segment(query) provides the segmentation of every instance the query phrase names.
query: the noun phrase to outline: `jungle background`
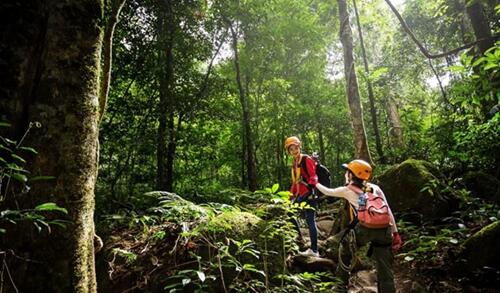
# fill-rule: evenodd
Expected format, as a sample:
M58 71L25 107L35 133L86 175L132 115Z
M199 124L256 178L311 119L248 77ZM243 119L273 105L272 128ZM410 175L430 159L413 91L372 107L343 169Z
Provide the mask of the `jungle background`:
M301 212L288 201L291 159L282 147L285 137L299 135L305 153L317 152L322 163L331 171L333 187L344 184L342 164L359 157L374 165L373 181L383 188L396 217L404 245L395 255L396 284L399 292L498 292L500 288L500 210L500 90L500 4L499 0L309 1L288 0L162 0L8 1L0 2L0 182L0 292L333 292L339 283L335 278L339 234L346 225L344 202L323 200L318 208L320 259L298 258L295 253L308 245L298 239L288 218ZM373 266L361 250L352 277L351 292L376 292Z

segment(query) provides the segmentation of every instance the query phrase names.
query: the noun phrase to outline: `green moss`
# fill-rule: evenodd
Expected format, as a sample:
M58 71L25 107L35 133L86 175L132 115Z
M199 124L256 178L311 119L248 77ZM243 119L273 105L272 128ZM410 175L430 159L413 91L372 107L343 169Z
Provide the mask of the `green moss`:
M441 182L442 175L437 168L428 162L414 159L410 159L390 168L383 174L377 178L377 182L385 193L393 211L400 212L417 212L429 217L444 216L450 212L450 204L442 198L443 183Z
M247 212L242 212L232 211L230 212L225 212L210 220L204 230L208 232L219 233L224 233L229 234L233 237L244 236L251 236L252 232L262 220L258 217L252 214Z
M500 250L497 248L500 247L500 221L496 221L480 230L464 242L464 249L461 256L467 260L468 268L472 270L486 266L494 267L500 269Z

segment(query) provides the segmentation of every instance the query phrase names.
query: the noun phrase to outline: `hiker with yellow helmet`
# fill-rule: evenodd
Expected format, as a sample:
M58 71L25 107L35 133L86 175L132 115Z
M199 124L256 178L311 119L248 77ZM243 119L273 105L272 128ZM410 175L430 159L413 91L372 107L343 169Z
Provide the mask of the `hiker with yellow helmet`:
M397 251L401 247L402 243L394 217L388 205L384 194L380 187L374 184L368 182L372 172L372 168L369 163L362 160L354 160L349 163L341 165L346 171L345 176L346 182L345 186L334 188L328 188L318 183L316 186L318 190L327 196L337 197L346 199L350 205L349 211L351 223L341 239L339 249L339 264L335 275L343 281L345 287L342 287L339 292L347 292L347 288L350 271L353 265L351 261L354 250L363 245L370 243L368 254L373 257L376 262L376 266L378 283L378 292L381 293L395 292L394 279L392 267L393 261L393 251ZM386 215L388 214L387 222L387 227L379 228L371 228L359 223L356 215L364 209L366 205L367 193L378 196L385 201ZM350 252L347 248L351 248Z
M303 252L300 252L301 255L308 256L319 257L317 244L318 240L318 235L315 218L316 214L315 209L316 203L313 197L315 191L315 187L318 182L318 178L316 174L316 162L309 156L301 153L301 142L299 138L295 136L290 136L285 141L284 146L288 154L293 157L293 161L291 171L292 183L290 189L291 194L290 199L297 203L305 202L311 207L304 210L305 218L309 229L310 241L310 248ZM301 238L302 237L297 219L293 218L292 221Z

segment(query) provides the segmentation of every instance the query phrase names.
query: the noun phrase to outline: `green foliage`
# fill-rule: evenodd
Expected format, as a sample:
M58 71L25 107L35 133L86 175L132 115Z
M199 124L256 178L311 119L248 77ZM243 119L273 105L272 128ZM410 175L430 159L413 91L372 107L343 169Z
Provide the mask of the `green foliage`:
M429 231L425 231L422 227L407 225L401 222L397 226L405 232L403 233L411 238L405 239L404 246L404 251L401 255L405 261L409 262L414 261L437 261L440 256L437 252L443 249L444 246L451 246L458 247L459 243L465 239L467 229L463 228L450 229L446 228L440 229L434 233L436 234L431 236Z
M68 221L55 218L50 214L57 213L68 214L67 210L52 202L42 203L31 209L15 209L11 207L15 201L17 207L16 195L22 194L27 194L31 189L29 184L34 184L39 181L49 181L55 178L51 176L30 176L30 172L26 169L27 159L23 158L38 154L36 150L30 147L24 147L22 144L32 128L41 128L40 122L30 122L29 126L22 137L19 142L0 136L0 225L11 224L16 224L21 221L28 221L32 223L40 233L44 227L51 234L51 225L59 226L64 228ZM0 127L10 128L10 123L1 121ZM0 227L0 234L7 233L7 229Z
M468 169L493 170L498 166L499 160L496 150L500 147L500 143L497 138L500 131L500 116L497 112L492 118L489 112L491 107L500 101L500 96L494 81L500 78L499 68L500 60L500 44L498 41L495 46L486 51L484 55L476 58L466 54L461 55L461 66L457 66L452 69L461 75L462 79L453 83L451 103L455 110L443 122L444 128L448 133L445 137L450 137L448 143L443 143L443 148L447 149L446 156L458 163L454 165L463 166Z
M279 288L276 288L274 292L312 292L331 292L337 286L342 282L336 278L330 273L323 272L319 272L313 273L305 272L298 274L293 274L279 275L278 278L285 280L286 284Z

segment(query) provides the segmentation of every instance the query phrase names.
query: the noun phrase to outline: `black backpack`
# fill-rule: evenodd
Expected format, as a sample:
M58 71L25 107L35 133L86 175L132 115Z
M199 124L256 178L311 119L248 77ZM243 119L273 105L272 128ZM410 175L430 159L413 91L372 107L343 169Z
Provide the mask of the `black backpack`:
M301 166L303 170L305 170L306 174L309 175L305 161L306 161L305 158L308 157L313 159L316 163L316 174L318 177L318 182L325 186L326 187L330 188L331 186L331 176L330 172L327 167L321 164L318 158L318 157L313 154L313 155L314 156L310 157L306 155L305 154L301 162Z

